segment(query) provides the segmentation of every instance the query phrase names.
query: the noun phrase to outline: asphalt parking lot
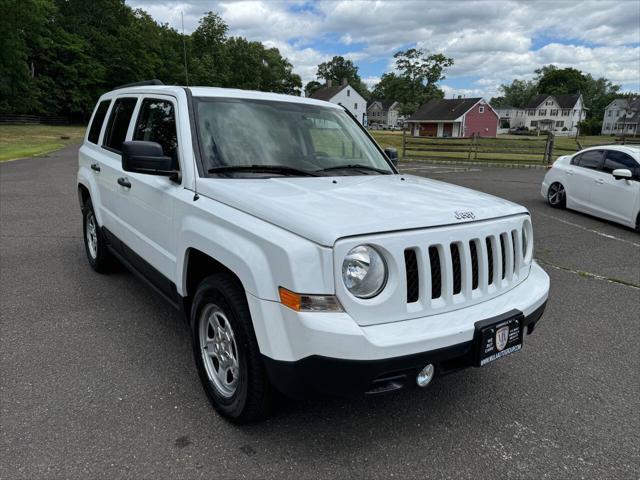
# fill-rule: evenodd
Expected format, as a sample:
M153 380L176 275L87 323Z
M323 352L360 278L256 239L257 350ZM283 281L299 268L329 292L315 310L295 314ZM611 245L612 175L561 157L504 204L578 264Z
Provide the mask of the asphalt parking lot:
M224 422L209 406L193 364L188 330L183 318L133 275L123 271L105 277L92 272L85 259L75 184L76 148L70 147L45 157L0 164L0 428L0 479L35 478L398 478L551 479L588 478L640 478L640 235L628 229L574 212L550 210L538 193L544 170L434 166L405 163L403 171L464 185L522 203L532 211L537 256L551 277L552 284L547 313L521 352L482 369L472 369L442 378L427 389L353 400L331 399L284 403L267 422L240 428Z

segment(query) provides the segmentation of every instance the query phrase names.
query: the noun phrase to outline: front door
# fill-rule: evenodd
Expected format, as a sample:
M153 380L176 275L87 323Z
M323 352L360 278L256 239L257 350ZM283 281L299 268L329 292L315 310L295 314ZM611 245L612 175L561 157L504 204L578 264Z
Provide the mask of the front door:
M126 253L137 268L143 270L149 266L138 263L142 258L165 277L157 279L162 283L168 278L173 278L176 266L176 244L177 240L173 227L173 213L176 195L183 189L179 181L173 181L169 177L122 171L130 186L120 190L122 208L119 215L126 232L121 239L125 245ZM180 158L177 138L176 113L176 103L173 97L158 95L142 98L134 114L134 123L127 137L133 140L140 140L156 142L162 146L165 155L173 157L176 169L180 169ZM153 280L154 271L143 271ZM159 289L166 290L167 284L158 284Z
M606 150L602 170L595 182L592 195L592 208L602 216L611 220L629 224L635 227L635 216L639 206L640 196L640 166L636 160L626 153L615 150ZM611 173L617 169L629 169L633 175L633 180L616 180Z
M443 137L452 137L453 135L453 124L451 123L444 123L443 126Z
M431 137L436 137L437 135L437 124L435 123L424 123L420 124L420 136Z

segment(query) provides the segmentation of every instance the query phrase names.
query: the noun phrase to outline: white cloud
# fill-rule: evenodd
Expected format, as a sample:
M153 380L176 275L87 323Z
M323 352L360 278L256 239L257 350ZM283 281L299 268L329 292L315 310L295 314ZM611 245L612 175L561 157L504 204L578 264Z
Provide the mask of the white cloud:
M217 11L229 25L231 35L240 35L279 48L306 82L314 78L317 64L335 55L326 45L348 45L351 51L342 55L358 63L370 83L384 72L365 68L372 62L382 62L390 71L393 67L393 52L414 45L432 52L442 52L454 58L455 64L448 72L445 86L456 79L481 77L481 81L469 81L464 89L448 87L447 93L492 96L500 84L516 78L531 78L535 69L550 63L563 67L571 66L596 76L605 76L628 89L640 89L640 2L611 0L559 1L472 0L464 1L440 0L425 2L421 0L331 1L309 3L260 0L242 2L220 1L215 2L154 0L127 0L130 5L143 8L160 21L180 29L180 12L184 11L185 29L191 31L196 28L198 19L207 10Z

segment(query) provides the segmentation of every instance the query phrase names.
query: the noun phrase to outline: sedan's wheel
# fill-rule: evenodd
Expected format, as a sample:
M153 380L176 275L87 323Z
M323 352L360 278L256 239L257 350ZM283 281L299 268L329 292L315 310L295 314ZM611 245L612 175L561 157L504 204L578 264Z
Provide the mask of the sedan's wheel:
M551 184L548 191L547 199L550 206L556 208L564 208L566 205L566 194L563 184L556 182Z
M267 377L253 328L244 290L235 277L227 274L215 274L202 281L195 294L192 305L191 314L194 355L200 378L210 401L217 411L235 423L245 423L258 420L266 416L270 410L272 395L271 386Z
M100 273L105 273L111 270L115 262L113 257L108 249L103 235L97 222L94 210L90 199L87 201L83 208L83 226L84 234L83 236L87 258L89 263L94 270Z

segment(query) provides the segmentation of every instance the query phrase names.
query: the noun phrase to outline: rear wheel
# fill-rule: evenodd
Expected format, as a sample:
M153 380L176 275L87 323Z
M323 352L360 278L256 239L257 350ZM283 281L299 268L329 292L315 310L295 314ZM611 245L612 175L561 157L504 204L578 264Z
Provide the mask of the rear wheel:
M115 261L107 247L106 242L98 224L92 204L89 198L83 208L83 236L87 258L89 263L94 270L100 273L106 273L112 269Z
M547 196L547 199L550 206L556 208L565 208L566 204L566 192L563 185L559 182L555 182L550 185Z
M202 281L195 294L191 312L192 335L195 360L202 383L210 401L216 410L234 423L246 423L258 420L268 415L272 401L272 390L265 371L255 335L244 291L235 279L227 274L215 274Z

